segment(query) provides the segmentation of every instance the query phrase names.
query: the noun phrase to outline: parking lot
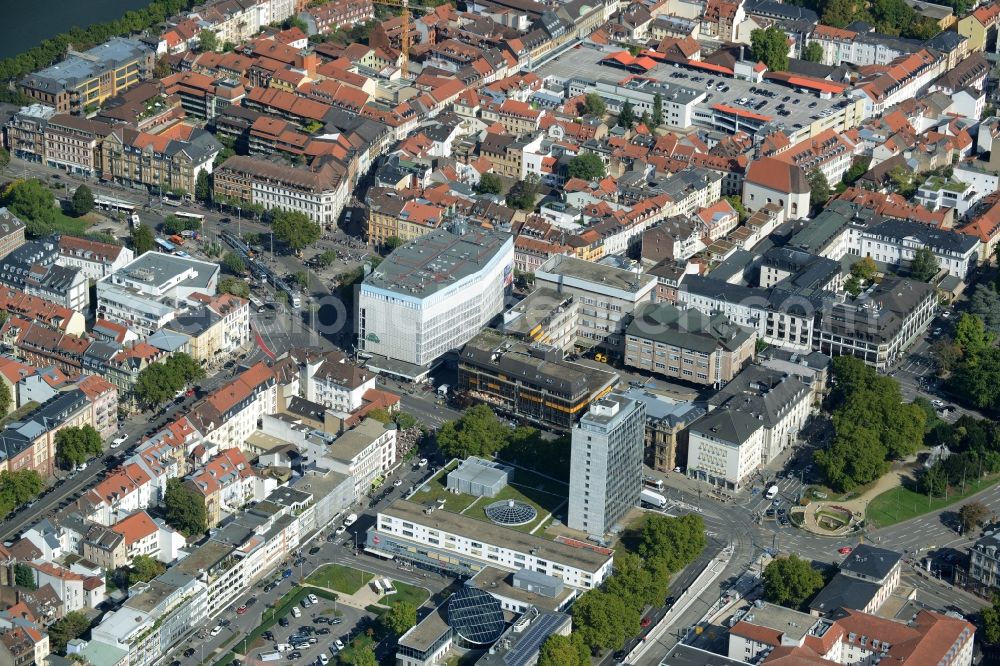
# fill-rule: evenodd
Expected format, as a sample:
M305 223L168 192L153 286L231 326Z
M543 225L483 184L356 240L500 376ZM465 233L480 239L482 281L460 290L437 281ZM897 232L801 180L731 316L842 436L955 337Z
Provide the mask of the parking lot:
M314 595L315 602L308 598L304 600L252 645L248 647L248 655L261 660L261 655L277 652L281 655L280 660L298 662L305 664L317 663L322 664L323 657L333 660L341 648L349 643L352 638L365 631L374 621L374 616L363 611Z

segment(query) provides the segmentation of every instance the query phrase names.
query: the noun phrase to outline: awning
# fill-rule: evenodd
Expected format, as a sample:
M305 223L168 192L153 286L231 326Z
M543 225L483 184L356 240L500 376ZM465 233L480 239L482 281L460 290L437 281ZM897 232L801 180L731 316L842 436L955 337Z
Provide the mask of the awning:
M376 548L368 547L364 547L365 552L366 552L376 556L391 560L394 559L394 554L389 553Z

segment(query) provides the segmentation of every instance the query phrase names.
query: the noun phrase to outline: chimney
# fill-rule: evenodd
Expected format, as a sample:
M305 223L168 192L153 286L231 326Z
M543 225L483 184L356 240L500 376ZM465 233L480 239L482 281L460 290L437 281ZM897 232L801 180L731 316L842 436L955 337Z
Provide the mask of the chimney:
M315 78L316 72L316 68L318 64L318 57L316 53L312 51L301 51L297 57L299 68L303 70L310 79Z

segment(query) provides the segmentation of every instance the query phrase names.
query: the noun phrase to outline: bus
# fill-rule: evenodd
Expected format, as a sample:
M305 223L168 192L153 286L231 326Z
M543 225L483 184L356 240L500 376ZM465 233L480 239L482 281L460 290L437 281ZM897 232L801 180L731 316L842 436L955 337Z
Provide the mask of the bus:
M261 313L265 311L265 307L263 303L258 299L254 296L252 294L249 298L251 308L256 310L256 312Z
M183 220L189 220L196 221L200 224L204 222L205 216L200 214L193 213L181 211L173 213L173 216Z
M128 201L102 196L96 196L94 199L94 206L104 211L122 214L131 218L136 213L136 204Z
M178 248L172 243L167 240L160 238L153 239L161 251L170 254L174 254Z
M647 488L658 491L662 491L664 486L664 482L660 479L656 479L651 477L644 477L642 485Z
M173 207L178 207L181 205L181 201L179 200L163 197L161 200L163 204Z

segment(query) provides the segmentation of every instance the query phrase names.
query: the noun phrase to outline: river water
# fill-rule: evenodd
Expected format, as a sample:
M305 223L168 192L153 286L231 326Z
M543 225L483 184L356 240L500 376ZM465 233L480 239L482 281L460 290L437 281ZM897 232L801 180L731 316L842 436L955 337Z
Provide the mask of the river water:
M21 0L0 0L0 58L13 56L25 51L45 39L67 31L75 25L82 27L118 18L128 10L142 8L149 4L149 0L35 0L28 2Z

